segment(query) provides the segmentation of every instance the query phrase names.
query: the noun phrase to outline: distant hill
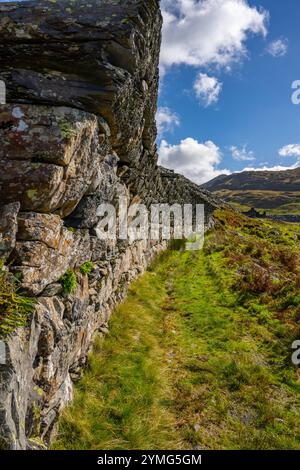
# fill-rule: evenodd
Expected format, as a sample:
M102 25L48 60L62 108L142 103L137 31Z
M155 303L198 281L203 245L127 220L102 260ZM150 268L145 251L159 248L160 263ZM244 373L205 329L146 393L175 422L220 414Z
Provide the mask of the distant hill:
M231 174L233 175L221 175L202 185L202 187L220 196L225 200L233 204L241 209L246 209L253 207L260 209L264 209L274 214L300 214L300 168L283 171L250 171Z
M283 171L249 171L227 175L221 175L206 183L202 187L213 192L226 189L235 190L247 189L252 190L284 191L300 191L300 167L296 169Z

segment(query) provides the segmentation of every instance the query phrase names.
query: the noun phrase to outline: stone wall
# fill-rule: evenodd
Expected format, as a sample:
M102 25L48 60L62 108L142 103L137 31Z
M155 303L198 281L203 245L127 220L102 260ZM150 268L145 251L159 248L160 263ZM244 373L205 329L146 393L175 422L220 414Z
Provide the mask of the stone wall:
M72 399L73 382L79 379L95 332L106 335L110 313L123 299L132 280L146 269L152 258L167 245L152 241L137 241L131 244L125 241L102 241L97 238L95 228L98 222L97 207L104 202L117 203L119 196L126 197L129 202L141 201L148 205L154 202L205 203L208 222L213 211L221 203L207 192L180 176L157 166L155 114L156 110L161 22L158 0L136 0L44 1L0 4L0 79L5 80L7 88L7 104L0 107L0 255L11 272L17 274L22 291L36 299L36 308L27 328L19 329L6 340L7 363L0 366L0 448L17 449L31 449L49 445L55 433L57 419L63 407ZM64 293L60 279L70 269L77 274L77 288L72 294ZM92 260L94 268L88 276L79 271L83 263Z

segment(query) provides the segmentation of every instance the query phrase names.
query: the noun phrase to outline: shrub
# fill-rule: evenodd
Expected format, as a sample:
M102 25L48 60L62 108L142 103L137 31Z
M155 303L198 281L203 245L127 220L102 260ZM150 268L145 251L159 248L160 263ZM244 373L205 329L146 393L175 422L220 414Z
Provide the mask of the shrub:
M29 315L34 311L34 300L30 298L20 295L17 291L16 283L13 276L7 271L0 267L0 337L4 337L10 334L18 328L26 325Z
M61 284L62 284L63 290L65 293L70 294L74 293L77 287L77 277L75 272L71 270L68 270L62 277L60 280Z

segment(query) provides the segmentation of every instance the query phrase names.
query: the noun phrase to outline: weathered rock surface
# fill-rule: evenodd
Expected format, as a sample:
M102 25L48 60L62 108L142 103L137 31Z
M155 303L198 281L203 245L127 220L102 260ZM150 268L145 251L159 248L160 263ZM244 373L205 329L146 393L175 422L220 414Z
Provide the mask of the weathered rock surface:
M156 107L161 18L158 0L93 0L89 2L82 0L62 0L55 2L40 0L19 4L0 5L0 77L6 81L8 100L17 103L37 103L72 106L101 116L107 120L111 129L113 146L118 152L119 157L128 160L138 159L141 143L151 150L154 144L152 136L155 131L154 114Z
M22 274L22 287L31 294L36 295L40 294L46 286L59 279L67 270L81 264L91 258L89 233L85 231L74 233L63 226L63 220L58 216L53 214L21 213L18 219L18 224L19 228L15 247L11 255L11 260L13 264L12 270Z
M1 198L4 203L19 201L21 205L21 210L33 210L41 212L56 212L63 216L67 215L74 209L85 193L93 185L97 185L99 168L101 162L110 151L107 125L95 116L75 109L26 105L5 105L0 108L0 127L2 131L0 137L0 188Z
M63 407L72 399L73 381L79 378L95 333L106 334L111 311L124 297L132 280L143 271L158 252L167 246L164 242L145 240L130 243L126 240L102 240L97 237L98 208L101 203L111 203L117 208L119 197L127 198L128 203L141 202L148 206L153 203L205 204L207 222L220 201L182 177L157 166L155 114L158 83L158 67L161 21L158 0L99 0L83 1L59 0L0 4L0 79L5 80L8 92L8 104L0 108L0 257L6 259L11 271L19 274L21 288L36 299L36 309L29 325L6 340L7 362L0 366L0 448L17 449L39 448L42 442L48 446L55 434L57 419ZM60 279L69 269L76 275L77 284L71 294L64 291ZM82 264L90 260L94 264L90 275L83 274Z
M15 246L16 242L16 236L18 228L17 216L21 205L17 202L16 203L8 204L0 207L0 260L4 261L8 257Z

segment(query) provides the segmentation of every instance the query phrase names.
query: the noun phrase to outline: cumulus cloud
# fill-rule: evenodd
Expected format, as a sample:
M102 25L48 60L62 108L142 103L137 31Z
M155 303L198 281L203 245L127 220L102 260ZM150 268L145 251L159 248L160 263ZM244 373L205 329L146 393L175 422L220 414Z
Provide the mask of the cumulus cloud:
M171 145L166 140L162 140L159 151L160 159L160 164L168 168L172 169L199 184L206 182L215 177L221 174L230 174L230 170L219 170L217 167L221 161L222 157L219 147L215 145L212 141L208 141L201 143L192 138L186 138L177 145Z
M288 49L288 41L286 38L282 38L273 41L269 43L266 49L266 52L275 58L284 56L287 53Z
M172 131L175 127L180 125L180 119L178 115L169 108L167 107L159 107L156 114L156 119L158 134L161 138L166 132L168 132Z
M231 146L230 149L233 159L237 161L251 161L255 160L255 156L253 151L249 150L248 150L246 145L245 145L240 148L239 148L236 146Z
M298 168L300 164L300 160L294 164L290 166L275 165L275 166L270 167L266 165L258 168L254 167L247 167L240 171L240 172L247 171L283 171L290 170Z
M249 34L259 34L265 36L267 32L268 13L264 10L249 5L248 0L162 0L162 11L164 19L163 36L161 56L161 67L163 71L174 65L208 66L213 65L229 67L231 63L240 59L247 54L246 43Z
M218 81L218 79L214 77L211 77L204 73L199 73L196 78L194 85L194 90L196 95L200 102L204 104L205 108L213 104L217 103L220 94L222 89L222 83Z
M190 179L198 184L202 184L222 174L232 174L233 172L228 169L219 168L222 158L222 154L220 149L213 141L207 141L202 143L192 138L186 138L176 145L169 144L166 140L162 140L159 151L159 162L161 165L174 170ZM269 166L267 164L257 167L246 167L235 173L240 173L246 171L283 171L298 168L300 165L300 158L297 162L290 166L277 165Z
M279 155L283 157L300 157L300 144L289 144L279 149Z

